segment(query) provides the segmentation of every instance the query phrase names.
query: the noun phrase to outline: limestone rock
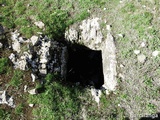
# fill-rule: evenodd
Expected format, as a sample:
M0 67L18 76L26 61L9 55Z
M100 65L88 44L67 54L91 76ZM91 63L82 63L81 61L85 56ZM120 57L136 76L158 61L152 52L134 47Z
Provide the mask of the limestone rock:
M143 41L140 46L143 47L147 46L146 45L145 41L144 43Z
M32 72L31 74L32 82L35 82L36 78L36 74L35 76Z
M34 89L32 89L27 92L32 95L38 94L37 93L37 92L36 88Z
M9 97L6 93L6 91L2 91L2 94L0 96L0 104L6 104L11 107L14 108L15 108L15 105L13 101L13 97Z
M41 29L44 28L44 23L42 21L38 21L33 23Z
M157 57L158 56L160 51L154 50L156 51L152 52L152 56L155 57Z
M140 50L134 50L134 52L137 56L140 52Z
M34 104L29 104L30 107L34 107Z
M99 105L101 93L101 91L94 88L91 88L91 93L93 97L98 104Z
M12 44L12 49L17 52L19 53L21 51L20 47L19 38L18 38L20 34L19 35L18 31L14 31L16 32L11 32L11 36Z
M116 75L117 75L116 68L116 63L117 65L116 58L116 48L114 42L113 36L109 33L107 35L107 39L106 39L104 44L103 45L101 49L102 51L103 68L104 80L104 85L106 89L106 92L108 95L109 91L115 91L116 89L117 84Z
M24 88L24 92L27 92L27 85L25 85Z
M144 63L146 60L146 56L143 54L141 54L137 56L137 58L140 63Z
M38 41L38 36L32 36L30 39L34 47L35 43L36 45Z

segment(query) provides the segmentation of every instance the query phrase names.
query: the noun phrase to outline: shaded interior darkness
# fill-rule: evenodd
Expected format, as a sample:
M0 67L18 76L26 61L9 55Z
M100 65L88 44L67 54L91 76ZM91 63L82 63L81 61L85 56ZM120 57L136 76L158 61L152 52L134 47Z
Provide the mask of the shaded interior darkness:
M94 88L99 89L104 83L103 71L102 64L102 55L101 51L98 51L92 50L84 46L76 44L72 44L72 45L68 47L68 58L67 69L67 73L66 80L75 83L80 83L80 85L86 86L90 85L96 87Z

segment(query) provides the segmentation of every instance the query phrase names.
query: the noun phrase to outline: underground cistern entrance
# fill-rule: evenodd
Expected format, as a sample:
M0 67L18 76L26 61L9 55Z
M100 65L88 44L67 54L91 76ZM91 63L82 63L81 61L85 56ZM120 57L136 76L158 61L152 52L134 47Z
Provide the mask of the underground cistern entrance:
M104 83L103 71L102 64L102 53L99 49L98 51L92 50L82 45L76 44L72 44L74 45L68 46L68 58L67 69L67 73L66 80L71 82L74 83L78 83L83 86L93 86L97 89L101 89L100 88Z

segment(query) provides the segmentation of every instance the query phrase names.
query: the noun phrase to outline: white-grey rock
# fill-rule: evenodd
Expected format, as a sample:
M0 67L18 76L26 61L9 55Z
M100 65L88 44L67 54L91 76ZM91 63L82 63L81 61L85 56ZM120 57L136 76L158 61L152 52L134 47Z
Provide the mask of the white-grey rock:
M117 34L119 37L123 38L125 36L122 34Z
M24 59L18 60L18 68L22 70L26 70L27 62L25 58Z
M120 64L120 66L121 68L126 67L122 64Z
M19 31L14 31L16 32L11 32L11 36L12 44L12 49L17 52L19 53L21 51L20 47L19 38L18 38L20 34L20 33L17 32Z
M37 92L36 88L32 89L27 92L32 95L38 94L37 93Z
M47 70L45 69L39 69L39 72L42 74L47 74Z
M38 21L33 23L41 29L44 28L45 25L44 24L42 21Z
M138 55L140 52L140 50L134 50L134 54Z
M35 36L35 35L30 38L30 39L32 43L32 45L35 45L38 41L38 36Z
M100 98L101 94L101 91L97 89L93 88L91 88L91 93L93 97L98 104L99 107Z
M146 60L146 56L143 54L141 54L137 56L137 58L140 63L144 63Z
M106 25L106 30L111 31L111 26L110 25Z
M12 62L14 65L16 63L16 59L15 54L11 53L9 57L9 58Z
M51 41L46 37L45 36L44 41L42 41L41 49L40 49L39 53L40 57L39 55L40 59L40 62L38 62L42 64L39 64L39 69L40 67L39 72L42 74L47 74L47 68L46 67L48 62L50 58L50 53L49 52L51 45ZM47 41L48 40L50 41Z
M125 77L124 76L122 73L119 73L118 76L119 77L120 77L123 81Z
M0 96L0 104L6 104L11 107L14 108L15 108L15 105L13 101L13 97L9 97L6 93L6 91L2 91L2 94Z
M26 70L27 66L28 68L27 64L27 60L31 60L32 56L32 55L27 52L24 52L21 57L20 55L18 59L15 54L11 53L11 56L10 54L9 58L12 62L14 64L14 68L17 69L18 69L18 68L22 70Z
M46 69L46 64L43 64L41 65L42 69Z
M2 49L3 45L0 41L0 49L1 47Z
M109 91L114 91L116 90L117 82L116 78L117 74L116 69L117 64L116 57L116 48L114 42L113 36L109 33L107 35L107 40L106 38L105 43L103 43L101 48L102 52L103 68L104 81L104 85L106 89L106 94L109 94Z
M32 82L35 82L36 78L36 77L32 72L31 74Z
M34 107L34 104L29 104L29 107Z
M146 45L146 42L142 42L140 46L143 47L147 46Z
M24 41L23 37L19 37L18 40L20 43L24 43Z
M25 85L24 88L24 92L27 92L27 87L29 86Z
M160 51L154 50L156 51L152 52L152 56L155 57L157 57L159 55Z

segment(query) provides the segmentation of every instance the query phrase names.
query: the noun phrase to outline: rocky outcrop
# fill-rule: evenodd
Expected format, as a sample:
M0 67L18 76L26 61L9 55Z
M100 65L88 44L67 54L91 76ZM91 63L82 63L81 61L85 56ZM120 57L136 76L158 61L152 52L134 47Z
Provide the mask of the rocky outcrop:
M50 39L46 36L42 35L37 36L33 36L29 39L27 40L21 37L19 32L17 31L11 33L11 38L12 42L11 44L12 48L15 52L10 54L9 58L12 62L14 66L15 69L27 70L30 67L33 73L32 75L31 73L32 81L35 81L35 77L37 73L37 76L41 75L45 75L49 72L56 72L60 73L64 78L66 74L66 64L67 58L66 60L67 52L67 48L62 44ZM25 51L24 49L25 47Z

